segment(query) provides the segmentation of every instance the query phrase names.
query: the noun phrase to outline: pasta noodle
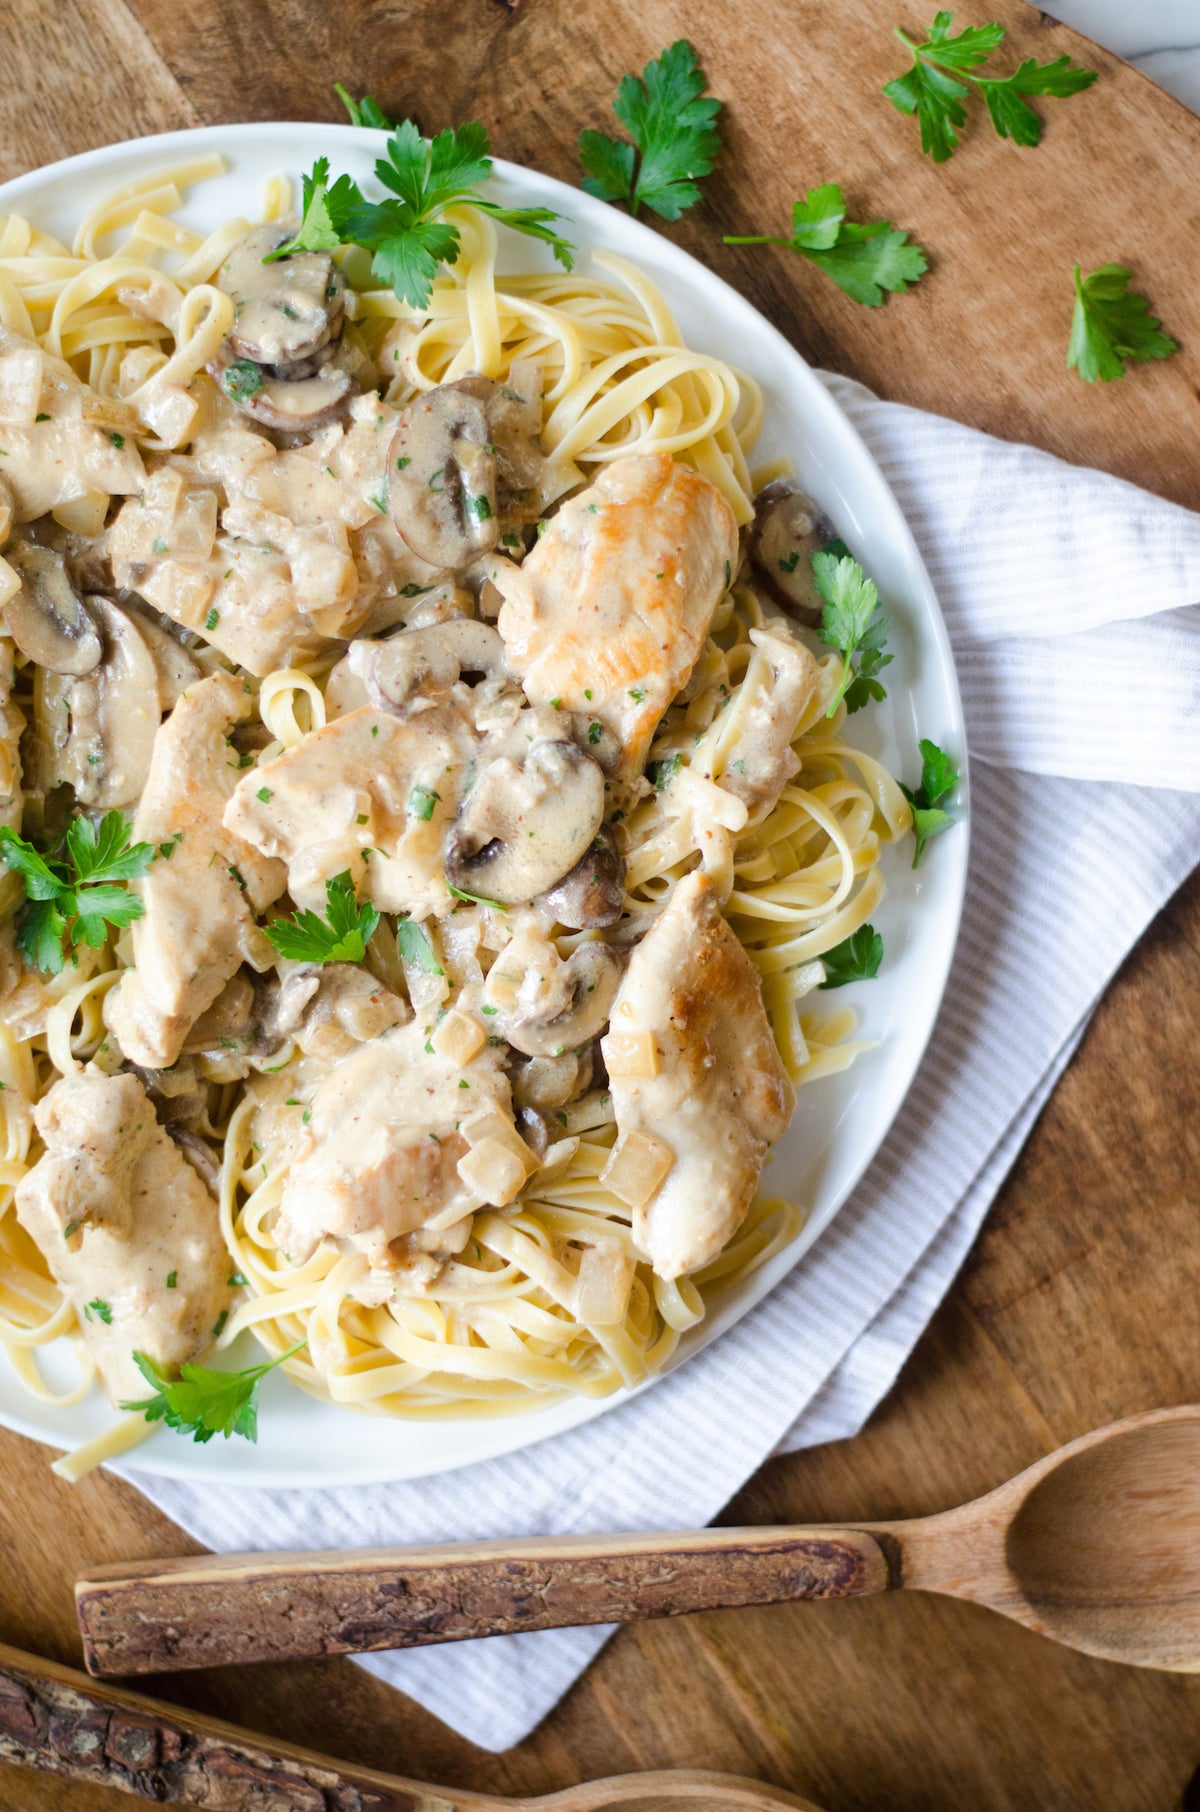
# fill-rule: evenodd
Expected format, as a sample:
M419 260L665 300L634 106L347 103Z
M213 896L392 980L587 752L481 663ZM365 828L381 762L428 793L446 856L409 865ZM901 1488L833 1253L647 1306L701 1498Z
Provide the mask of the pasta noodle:
M221 1154L220 1225L244 1292L219 1339L222 1348L247 1332L272 1356L304 1343L285 1368L312 1395L376 1414L433 1417L512 1413L575 1393L600 1398L650 1377L723 1292L796 1238L804 1211L779 1197L760 1194L733 1240L703 1269L670 1283L655 1276L632 1242L631 1210L601 1179L616 1137L610 1100L598 1092L562 1112L563 1136L510 1208L477 1212L469 1241L428 1292L373 1300L365 1259L325 1243L295 1266L273 1237L308 1061L292 1051L244 1080L211 1070L206 1132ZM769 663L751 637L770 617L754 585L737 582L723 601L689 691L665 713L650 754L660 788L634 808L626 825L628 912L649 924L680 879L700 861L762 979L767 1011L785 1067L798 1085L842 1069L861 1050L850 1011L811 1012L821 955L867 921L883 893L880 852L911 828L908 804L886 769L845 740L845 707L827 715L841 663L829 654L792 740L800 768L760 822L722 782L731 750L770 683ZM489 218L464 208L453 216L463 241L458 263L439 272L428 307L418 312L372 283L361 251L342 254L356 342L391 372L384 396L393 404L471 372L502 380L518 361L537 361L544 373L544 509L630 452L671 454L717 485L740 526L752 520L754 489L781 466L751 475L748 461L764 412L757 384L729 364L685 347L665 299L632 263L600 252L591 272L498 274L496 232ZM204 372L231 326L234 305L213 278L250 223L237 218L202 236L173 219L185 190L223 167L208 155L127 185L87 213L69 249L16 215L0 220L0 326L30 337L131 418L144 450L186 449L203 407ZM38 1350L75 1328L74 1316L12 1211L13 1189L38 1153L31 1107L57 1077L106 1052L103 1000L131 959L128 932L53 979L26 976L0 1027L0 1343L26 1387L50 1402L75 1402L93 1386L92 1365L78 1339L79 1382L56 1396L37 1367ZM319 662L272 671L256 689L270 754L292 748L326 720L325 670ZM439 998L404 959L385 917L367 956L373 971L420 1006ZM127 1419L64 1466L70 1477L133 1443L140 1425ZM276 180L266 195L265 220L290 213L290 186ZM626 1293L623 1313L611 1318L612 1291Z

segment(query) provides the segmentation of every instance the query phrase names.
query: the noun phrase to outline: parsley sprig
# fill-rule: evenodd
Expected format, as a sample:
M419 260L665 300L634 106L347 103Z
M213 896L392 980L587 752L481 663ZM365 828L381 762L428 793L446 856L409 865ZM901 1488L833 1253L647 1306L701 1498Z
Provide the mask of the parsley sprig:
M129 826L121 811L106 812L98 826L87 816L76 816L68 826L60 853L46 855L9 827L0 827L0 858L21 877L27 899L19 918L16 943L30 963L46 973L60 973L68 953L81 943L97 949L106 942L110 927L124 927L144 914L142 899L128 891L126 883L146 873L157 852L151 843L129 844Z
M853 714L873 699L879 701L888 695L877 675L894 657L884 651L891 620L879 612L877 588L851 556L826 549L811 557L816 585L824 603L819 633L821 642L843 654L843 670L825 716L832 717L844 698L848 714Z
M148 1422L162 1421L167 1427L192 1435L197 1443L204 1444L220 1433L227 1439L236 1434L256 1443L259 1386L264 1376L307 1344L303 1341L262 1364L232 1373L184 1362L179 1379L169 1379L145 1353L134 1351L133 1359L154 1392L145 1399L121 1403L123 1410L143 1413Z
M884 952L882 936L869 923L862 926L839 944L824 953L820 959L825 969L825 979L818 985L820 989L829 990L855 982L874 978L878 975Z
M835 182L813 188L793 204L791 237L763 235L724 236L724 243L735 245L773 244L793 250L823 271L851 298L869 307L881 306L885 292L902 292L917 282L929 267L923 249L889 221L862 223L847 222L845 195Z
M916 43L899 27L895 34L913 55L913 65L905 75L886 84L882 92L899 111L918 117L922 149L937 163L948 161L958 142L956 129L965 125L969 83L982 95L997 135L1024 147L1037 146L1043 124L1023 96L1070 97L1096 81L1098 73L1072 64L1066 55L1042 65L1034 58L1024 59L1009 77L981 76L971 73L990 58L1004 40L1005 28L995 21L952 33L953 14L939 10L923 42Z
M571 270L574 247L552 228L558 213L546 207L508 208L484 198L477 187L491 175L489 135L478 121L441 131L430 141L410 119L393 129L374 170L389 196L378 202L369 200L351 177L343 174L331 182L329 160L320 156L303 180L303 217L298 233L263 260L272 261L295 252L335 250L344 243L355 243L372 252L372 274L412 308L425 308L439 263L455 264L461 245L459 229L442 217L454 207L471 206L518 231L548 243L560 264ZM361 121L377 126L385 118L372 101L377 117ZM358 103L360 114L369 103Z
M345 107L353 125L389 131L393 129L395 124L383 111L374 97L367 95L357 102L341 83L334 83L334 89Z
M1068 368L1075 368L1086 382L1109 381L1123 377L1126 359L1138 362L1167 358L1178 349L1177 343L1163 331L1161 321L1151 314L1145 296L1128 289L1130 271L1116 263L1103 265L1083 278L1079 266L1074 267L1075 303L1067 359Z
M322 964L332 961L362 962L367 945L379 922L380 913L370 904L359 905L349 870L326 882L326 919L311 910L304 910L289 918L281 917L265 927L265 935L280 956L293 961Z
M582 189L601 200L625 202L634 217L643 205L671 222L701 198L695 180L709 174L722 142L714 123L722 102L704 95L706 80L692 47L681 38L645 66L641 78L628 74L621 79L612 110L633 141L632 145L590 128L580 133L579 158L585 173Z
M914 792L901 782L901 789L912 808L915 845L912 867L917 867L929 838L948 828L954 820L943 804L957 785L959 775L958 762L929 739L920 739L919 746L923 765L920 785Z

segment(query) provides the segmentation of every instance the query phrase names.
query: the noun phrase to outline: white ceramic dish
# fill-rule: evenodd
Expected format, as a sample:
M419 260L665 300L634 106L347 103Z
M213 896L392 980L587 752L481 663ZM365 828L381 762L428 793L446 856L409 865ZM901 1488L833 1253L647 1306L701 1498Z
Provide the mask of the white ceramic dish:
M739 294L658 233L573 188L499 160L488 192L509 205L549 204L572 219L567 233L581 252L609 249L636 261L663 290L688 344L728 359L759 379L768 402L756 462L785 453L878 586L893 623L887 700L853 718L852 738L911 782L919 771L918 736L965 756L964 725L950 647L929 579L892 493L854 430L801 357ZM768 1187L808 1206L809 1219L797 1240L722 1301L710 1319L683 1341L672 1364L679 1364L731 1326L779 1282L828 1226L880 1145L904 1099L932 1029L954 952L968 852L965 773L954 828L938 839L915 875L902 848L886 857L887 896L874 917L888 952L880 979L836 997L860 1011L863 1033L879 1043L847 1072L807 1088L766 1176ZM501 1419L469 1418L441 1423L374 1418L317 1403L274 1373L264 1384L258 1445L217 1440L203 1447L163 1430L135 1453L136 1468L161 1475L281 1487L415 1478L497 1456L585 1422L625 1399L578 1400ZM101 196L146 173L203 152L222 151L229 171L189 193L181 218L203 231L238 213L255 218L266 178L283 171L296 180L320 153L364 182L370 179L381 135L349 126L281 123L221 126L132 141L74 157L0 186L0 213L21 212L69 243L79 219ZM0 1423L57 1447L73 1447L100 1431L113 1414L98 1392L72 1409L55 1409L32 1401L11 1371L0 1362ZM532 241L503 232L503 268L551 267L550 256ZM48 1353L48 1369L65 1383L72 1374L70 1352Z

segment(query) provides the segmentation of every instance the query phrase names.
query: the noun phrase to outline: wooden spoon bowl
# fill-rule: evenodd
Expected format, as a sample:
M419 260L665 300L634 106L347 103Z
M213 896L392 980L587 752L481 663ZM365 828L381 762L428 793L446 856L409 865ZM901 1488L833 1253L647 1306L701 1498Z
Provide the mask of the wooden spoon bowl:
M1029 1608L1029 1624L1057 1640L1089 1654L1133 1664L1182 1671L1200 1671L1200 1418L1170 1411L1165 1418L1125 1429L1102 1444L1090 1444L1069 1455L1028 1493L1009 1527L1006 1549L1007 1564Z

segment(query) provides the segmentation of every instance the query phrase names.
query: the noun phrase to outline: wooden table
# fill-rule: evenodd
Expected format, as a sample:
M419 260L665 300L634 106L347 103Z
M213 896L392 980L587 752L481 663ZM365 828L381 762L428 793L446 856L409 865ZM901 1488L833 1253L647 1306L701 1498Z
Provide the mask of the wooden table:
M813 360L856 375L883 392L1103 468L1200 507L1200 306L1195 278L1200 124L1136 73L1014 0L973 8L963 18L1001 17L1021 55L1071 53L1103 74L1087 96L1046 106L1042 148L1019 151L973 121L952 164L938 170L916 154L915 127L879 99L879 85L903 66L890 27L934 10L883 0L469 0L6 0L0 73L0 176L131 134L244 118L336 118L333 79L376 93L392 114L415 113L426 130L481 116L500 153L575 181L574 139L583 124L604 125L617 79L680 34L697 44L725 113L726 151L698 209L668 232L741 287ZM1046 1811L1169 1812L1200 1758L1200 1683L1087 1661L964 1604L908 1598L716 1615L624 1632L533 1738L501 1758L480 1752L348 1662L219 1672L156 1682L162 1694L378 1767L500 1791L543 1792L595 1774L689 1763L778 1781L838 1812ZM1200 1105L1194 1020L1200 991L1200 885L1194 879L1159 918L1114 983L992 1213L974 1254L888 1401L857 1440L768 1464L729 1510L731 1520L851 1519L925 1513L986 1489L1058 1442L1126 1412L1200 1397ZM0 1637L63 1660L78 1660L70 1583L87 1562L180 1550L181 1536L131 1489L100 1475L71 1490L49 1475L45 1449L2 1435ZM918 234L935 267L918 292L867 312L785 253L722 248L721 231L781 230L796 192L829 178L842 182L858 219L889 215ZM1071 265L1126 261L1185 350L1112 386L1087 388L1062 364L1071 311ZM0 1805L90 1812L129 1803L112 1792L0 1771Z

